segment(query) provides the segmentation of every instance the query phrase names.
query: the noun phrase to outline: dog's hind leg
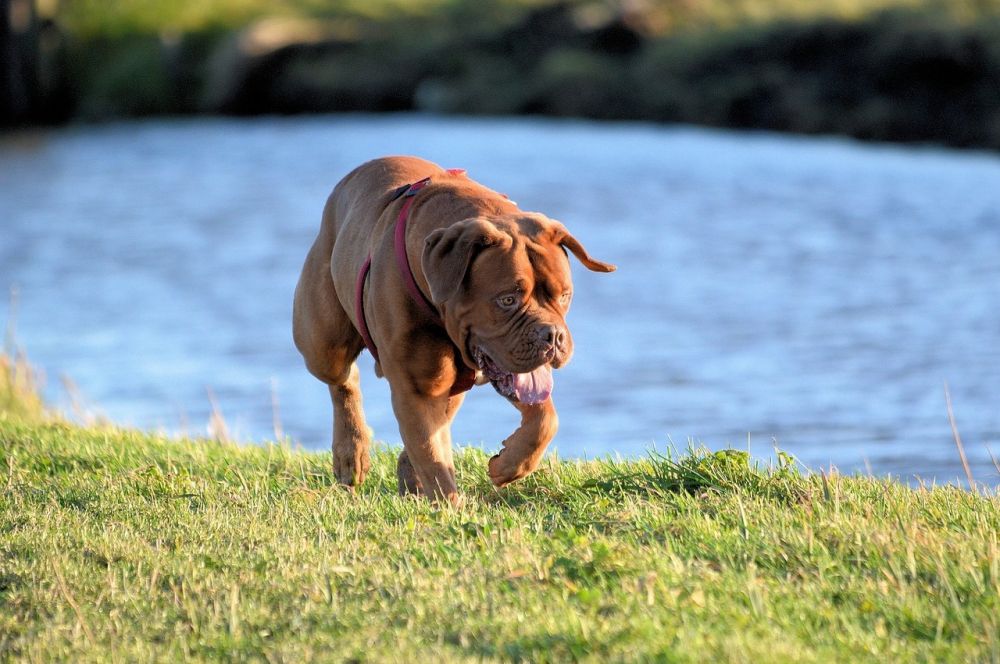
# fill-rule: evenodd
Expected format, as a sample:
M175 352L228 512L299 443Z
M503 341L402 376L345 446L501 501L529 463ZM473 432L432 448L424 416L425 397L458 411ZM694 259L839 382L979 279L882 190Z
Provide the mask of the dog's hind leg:
M348 487L354 487L363 481L370 467L370 437L363 413L359 371L354 359L358 353L356 349L350 356L344 349L332 348L325 355L327 359L320 367L316 367L306 360L311 372L328 385L333 409L333 441L332 446L334 474L339 482Z
M339 482L347 487L354 487L363 481L370 467L370 439L362 408L359 371L356 363L351 362L347 379L343 383L329 385L334 414L333 421L333 456L334 472Z
M503 447L500 452L492 457L488 464L489 475L495 486L502 487L531 473L537 468L546 448L558 430L558 418L551 397L538 405L514 404L522 414L522 421L518 429L502 442Z
M328 353L327 357L334 361L325 365L324 370L310 370L321 380L327 383L333 407L333 441L332 446L334 474L339 482L348 487L354 487L363 481L370 467L370 438L362 407L359 370L353 359L337 361L338 357L344 359L344 352L338 349Z
M399 456L397 464L397 471L398 491L400 496L411 495L424 495L423 486L415 471L406 451L404 450Z
M293 317L293 334L296 345L304 357L307 368L315 376L328 385L333 408L333 460L334 474L339 482L348 487L354 487L362 482L370 467L369 436L362 408L359 373L355 360L363 347L363 342L336 296L329 265L330 240L322 242L325 238L322 234L307 259L302 275L296 290Z

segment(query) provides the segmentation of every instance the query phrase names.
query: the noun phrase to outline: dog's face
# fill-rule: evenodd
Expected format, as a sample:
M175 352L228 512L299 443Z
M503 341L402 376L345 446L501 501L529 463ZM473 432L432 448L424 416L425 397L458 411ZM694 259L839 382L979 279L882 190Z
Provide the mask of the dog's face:
M480 369L502 395L530 405L547 400L552 388L551 369L565 365L573 353L573 341L564 319L574 294L566 248L591 270L610 273L616 267L593 259L563 225L538 214L523 214L491 220L472 218L431 233L426 240L421 264L434 302L442 308L450 337L457 342L466 364Z

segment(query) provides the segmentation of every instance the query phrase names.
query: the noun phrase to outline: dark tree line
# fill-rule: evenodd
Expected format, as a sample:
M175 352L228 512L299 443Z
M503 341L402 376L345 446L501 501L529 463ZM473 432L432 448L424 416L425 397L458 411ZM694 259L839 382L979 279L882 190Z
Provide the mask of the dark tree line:
M0 0L0 125L7 126L33 123L51 123L67 119L73 110L70 101L68 69L65 60L65 39L53 21L38 18L34 0Z

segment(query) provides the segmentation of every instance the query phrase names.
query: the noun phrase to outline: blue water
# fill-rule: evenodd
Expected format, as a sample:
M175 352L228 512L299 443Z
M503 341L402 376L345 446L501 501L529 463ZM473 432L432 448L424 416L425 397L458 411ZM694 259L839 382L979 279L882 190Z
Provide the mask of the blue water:
M59 376L70 376L90 409L120 423L175 432L205 434L212 392L233 434L246 441L273 438L277 411L281 431L308 449L329 446L331 416L326 389L305 371L290 338L291 298L302 260L318 229L323 202L336 180L365 159L388 154L414 154L469 171L472 177L568 225L596 257L619 264L613 275L596 275L574 265L576 294L569 318L577 349L573 363L556 373L555 398L562 424L554 445L562 456L632 455L693 441L717 448L733 445L766 457L776 444L810 465L950 481L962 475L947 416L943 385L950 386L957 422L977 480L1000 484L986 447L1000 455L1000 158L992 154L660 126L569 121L461 119L402 115L144 122L22 133L0 137L0 289L17 286L17 339L46 374L49 399L69 409ZM455 441L493 449L518 423L517 413L487 386L471 393L454 427ZM385 382L375 379L367 353L361 359L366 412L378 440L399 443ZM11 318L6 296L0 304L0 323Z

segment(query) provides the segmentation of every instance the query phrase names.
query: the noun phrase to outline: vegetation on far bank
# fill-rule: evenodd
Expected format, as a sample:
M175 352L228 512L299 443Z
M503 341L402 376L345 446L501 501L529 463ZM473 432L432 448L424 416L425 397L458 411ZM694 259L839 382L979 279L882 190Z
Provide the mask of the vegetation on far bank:
M575 462L550 458L535 475L500 492L493 489L484 473L486 455L473 449L457 455L458 475L469 504L457 510L395 495L394 452L378 450L369 479L354 496L334 484L328 454L296 451L287 444L244 446L201 440L179 440L111 427L77 427L43 411L20 363L5 360L0 376L0 660L42 661L226 659L366 661L813 661L817 662L996 661L1000 656L1000 496L945 487L915 489L884 479L804 474L786 457L773 468L754 467L741 452L697 453L678 458Z
M973 21L1000 12L1000 0L800 0L712 0L700 2L676 2L672 0L655 0L631 4L612 0L496 0L486 3L463 0L280 0L187 0L152 3L147 0L117 0L114 4L98 0L73 0L56 4L50 0L39 1L42 14L60 21L74 34L87 38L145 34L239 29L261 18L304 18L337 22L356 31L387 30L415 24L434 32L453 19L462 21L449 27L484 33L498 30L524 18L530 12L559 5L584 9L596 23L615 13L628 12L650 35L659 36L686 31L715 30L772 22L826 18L853 20L886 10L903 9L943 14L960 21ZM421 36L404 30L414 42Z
M225 0L168 2L75 0L64 3L42 2L40 16L50 16L24 44L38 46L36 100L5 120L54 121L197 113L235 114L421 110L445 113L509 115L533 114L648 120L808 133L833 133L875 140L939 142L959 146L1000 148L1000 0L806 0L619 3L590 0L504 0L500 2L387 0L306 1Z

